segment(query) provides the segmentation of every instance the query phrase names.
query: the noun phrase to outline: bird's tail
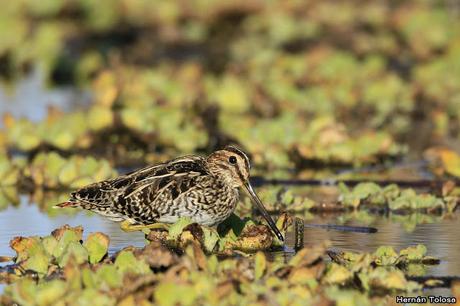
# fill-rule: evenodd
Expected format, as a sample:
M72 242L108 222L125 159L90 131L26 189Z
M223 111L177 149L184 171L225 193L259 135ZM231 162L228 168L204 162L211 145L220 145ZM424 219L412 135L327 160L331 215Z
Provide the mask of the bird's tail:
M57 204L54 206L52 207L55 208L61 208L76 207L80 207L80 204L76 202L71 201L68 201L64 202Z

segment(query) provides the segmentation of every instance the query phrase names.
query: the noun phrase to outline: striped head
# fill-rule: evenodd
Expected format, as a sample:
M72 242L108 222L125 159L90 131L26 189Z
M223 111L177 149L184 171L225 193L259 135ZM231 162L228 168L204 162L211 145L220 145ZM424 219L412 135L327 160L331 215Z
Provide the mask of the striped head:
M249 159L245 153L239 149L233 146L226 146L225 148L214 152L207 157L208 166L212 174L219 176L228 184L234 188L237 188L242 186L248 181L250 173L250 164Z
M225 183L229 185L233 188L244 187L264 218L265 218L273 232L277 235L278 239L282 241L284 240L283 236L253 189L249 181L250 164L247 155L239 149L233 146L228 146L221 150L214 152L207 157L208 168L213 175L218 176L223 179Z

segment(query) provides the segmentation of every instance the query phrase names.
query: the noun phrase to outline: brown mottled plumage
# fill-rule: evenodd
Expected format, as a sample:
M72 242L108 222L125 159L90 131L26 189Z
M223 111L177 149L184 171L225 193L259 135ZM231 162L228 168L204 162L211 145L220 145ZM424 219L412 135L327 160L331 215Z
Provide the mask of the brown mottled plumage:
M190 217L193 221L203 225L212 226L218 224L227 218L235 210L239 197L238 188L244 186L279 239L283 238L273 221L265 209L249 183L249 175L250 165L249 160L245 153L233 146L228 146L224 149L214 152L207 157L193 156L185 156L160 164L144 168L113 179L95 183L84 187L77 191L72 193L69 201L58 205L60 207L78 207L92 211L108 217L115 221L129 220L132 224L139 224L148 225L156 222L173 223L181 217Z

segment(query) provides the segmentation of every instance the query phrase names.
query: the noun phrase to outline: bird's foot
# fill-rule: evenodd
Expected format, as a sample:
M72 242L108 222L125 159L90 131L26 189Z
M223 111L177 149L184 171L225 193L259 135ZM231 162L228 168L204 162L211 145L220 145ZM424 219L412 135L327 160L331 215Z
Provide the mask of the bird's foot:
M141 231L145 229L162 229L167 230L169 229L169 225L164 223L155 223L146 225L138 224L134 224L128 220L124 220L126 221L121 222L120 227L123 231L128 232L137 231Z

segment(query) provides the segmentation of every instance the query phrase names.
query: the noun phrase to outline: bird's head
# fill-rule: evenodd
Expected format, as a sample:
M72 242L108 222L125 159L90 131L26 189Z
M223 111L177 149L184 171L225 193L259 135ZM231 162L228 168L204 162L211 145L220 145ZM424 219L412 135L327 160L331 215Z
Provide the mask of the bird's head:
M228 146L223 149L216 151L209 155L207 159L208 166L212 174L219 176L228 184L233 187L236 188L243 186L249 179L250 164L248 156L241 150L233 146Z
M214 152L207 157L207 162L209 170L212 174L220 177L227 184L234 188L236 188L244 186L249 195L278 238L283 241L283 236L276 226L273 220L267 211L252 187L249 180L251 166L248 156L241 150L234 146L226 146L225 148Z

